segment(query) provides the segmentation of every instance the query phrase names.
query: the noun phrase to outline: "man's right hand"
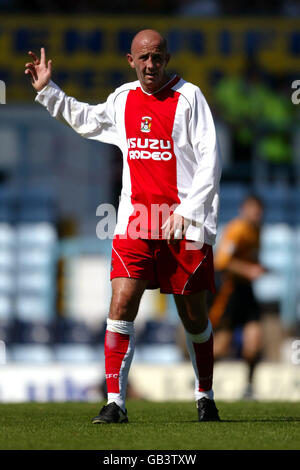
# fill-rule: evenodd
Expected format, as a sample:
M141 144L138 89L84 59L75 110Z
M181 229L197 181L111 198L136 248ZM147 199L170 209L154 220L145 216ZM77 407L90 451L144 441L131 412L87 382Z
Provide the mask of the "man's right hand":
M261 276L267 273L268 271L267 269L258 263L251 262L247 261L234 257L227 264L226 270L230 271L230 272L248 280L249 281L255 281Z
M253 281L257 280L258 278L267 273L268 273L268 270L260 264L256 263L250 264L249 262L249 266L247 270L247 276L248 280Z
M29 51L28 54L32 57L32 62L25 63L25 74L29 75L31 79L32 86L34 87L37 92L43 89L49 82L51 78L52 68L52 61L49 59L46 65L46 60L45 49L41 47L41 55L40 60L33 52Z

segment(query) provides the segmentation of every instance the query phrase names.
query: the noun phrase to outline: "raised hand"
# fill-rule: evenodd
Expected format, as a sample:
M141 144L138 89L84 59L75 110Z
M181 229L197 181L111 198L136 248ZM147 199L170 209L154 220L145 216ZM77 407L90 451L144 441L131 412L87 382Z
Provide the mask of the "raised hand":
M32 62L25 63L25 74L30 76L32 85L36 91L42 90L49 82L51 78L52 68L52 61L50 60L46 63L45 49L41 47L41 55L40 60L33 52L29 51L28 54L32 57Z

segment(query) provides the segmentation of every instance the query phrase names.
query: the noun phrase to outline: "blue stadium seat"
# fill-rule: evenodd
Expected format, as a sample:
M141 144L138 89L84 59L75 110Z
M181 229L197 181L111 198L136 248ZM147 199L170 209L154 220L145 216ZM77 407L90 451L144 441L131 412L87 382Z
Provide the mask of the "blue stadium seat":
M264 219L265 223L286 223L295 224L300 217L299 213L300 193L300 189L292 189L288 186L280 185L263 184L255 188L251 188L246 185L226 183L222 183L220 189L220 214L219 221L222 225L238 215L240 205L246 195L253 192L259 196L264 201L265 211Z
M292 194L290 188L286 186L282 185L267 185L262 185L256 189L256 193L262 198L264 205L265 209L264 218L265 223L269 224L288 223L290 222L290 216L292 209L291 200L292 202Z
M296 274L296 287L299 301L300 303L300 225L298 225L295 231L295 254Z
M18 216L18 221L23 222L33 222L48 221L55 222L56 216L56 212L54 208L48 207L38 207L30 205L28 205L28 206L20 208Z
M176 333L177 329L176 325L172 324L168 322L147 320L145 323L143 331L139 334L138 343L143 345L148 344L176 344Z
M180 349L174 344L154 344L150 345L141 345L137 346L135 352L133 360L138 363L139 362L151 364L173 364L182 361L182 355Z
M32 294L35 293L38 295L47 295L50 290L51 292L53 280L49 274L46 270L38 272L34 272L31 268L31 270L22 269L24 270L19 270L16 282L16 287L18 292L27 292ZM1 274L0 277L1 280Z
M17 319L24 321L34 322L35 321L49 321L53 318L55 313L52 298L47 295L38 295L35 293L26 293L18 293L15 304L15 314Z
M0 295L4 293L10 295L14 293L15 288L15 284L13 274L8 270L4 271L0 268Z
M57 319L56 324L55 342L62 344L91 344L93 341L93 333L86 323L82 321L78 321L71 318L65 317L61 317Z
M14 223L17 215L16 212L17 201L17 197L15 189L9 186L0 186L0 222Z
M143 331L140 332L136 342L137 345L135 353L135 361L139 362L156 363L173 363L182 360L182 355L176 343L177 325L178 323L163 321L157 321L149 320L145 322Z
M0 319L4 320L13 317L13 297L15 293L15 273L16 259L15 230L9 223L0 222Z
M262 302L281 302L288 293L290 278L294 264L294 248L295 234L293 229L286 224L269 224L263 227L261 239L261 246L260 261L270 271L254 283L254 289L258 299Z
M16 233L14 227L10 224L6 222L0 222L0 246L3 247L8 248L12 248L15 246L16 238Z
M293 254L295 234L293 229L286 224L267 224L263 226L261 237L261 255L260 253L261 262L271 270L281 273L285 272L290 266L293 261Z
M4 318L0 316L0 340L5 342L5 344L9 344L14 342L15 340L15 333L14 322L11 317Z
M18 223L17 228L17 238L19 246L36 246L48 248L54 246L57 240L57 235L56 230L54 225L48 222L39 221L38 223Z
M14 323L14 342L20 344L41 344L50 346L53 342L54 338L54 327L53 322L47 321L36 321L34 322L17 320Z
M96 362L94 361L99 361L99 357L97 351L92 346L85 344L61 344L59 345L55 345L53 350L55 356L55 360L64 363L75 363L73 364Z
M292 190L290 217L289 222L297 228L300 224L300 187L298 186Z
M5 320L10 318L12 317L14 312L12 299L11 298L9 295L1 294L0 292L0 318L1 320Z
M6 223L0 222L0 272L8 274L14 269L15 265L16 240L16 234L14 228L10 224ZM0 290L1 288L1 282L0 284Z
M45 270L50 269L52 264L53 259L53 255L51 251L46 249L43 249L39 247L33 247L25 249L24 247L21 247L18 253L18 264L21 269L25 269L27 268Z
M249 189L247 185L235 184L227 183L223 183L220 187L220 201L219 220L219 224L224 224L228 222L234 218L238 216L240 206L243 200L249 192Z
M53 192L50 188L40 187L29 187L22 190L22 193L19 198L18 219L19 222L39 222L44 221L55 222L57 209L56 204L56 198Z
M27 344L17 345L17 344L10 347L10 356L12 361L20 363L33 364L43 364L51 362L55 360L53 349L49 346L38 344Z
M25 321L51 320L55 314L56 261L57 237L55 228L52 224L45 222L38 223L21 223L17 225L16 232L17 251L16 290L16 315L18 319Z

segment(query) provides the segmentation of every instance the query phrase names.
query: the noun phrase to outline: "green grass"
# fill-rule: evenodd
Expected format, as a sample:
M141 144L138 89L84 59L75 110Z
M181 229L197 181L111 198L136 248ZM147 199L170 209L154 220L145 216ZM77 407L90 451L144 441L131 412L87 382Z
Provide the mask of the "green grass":
M11 450L123 450L127 449L136 450L198 450L207 449L245 450L250 449L283 450L300 449L300 403L274 402L237 402L231 403L217 402L222 422L198 423L195 404L191 402L181 402L161 403L141 401L128 401L127 405L130 423L120 425L92 425L89 419L98 413L101 404L81 403L46 403L0 404L0 449Z

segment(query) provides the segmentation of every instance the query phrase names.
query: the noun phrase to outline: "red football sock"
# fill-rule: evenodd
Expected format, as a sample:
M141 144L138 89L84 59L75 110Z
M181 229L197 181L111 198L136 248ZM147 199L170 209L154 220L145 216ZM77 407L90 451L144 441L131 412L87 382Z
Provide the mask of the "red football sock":
M214 361L213 356L213 335L211 334L209 339L203 343L194 343L193 341L193 346L195 353L196 362L198 374L198 383L199 381L198 390L200 392L204 392L212 390L213 370Z
M194 370L195 374L195 397L196 401L204 396L213 400L213 388L212 390L214 360L213 351L213 335L211 323L208 320L207 328L201 333L192 335L188 331L186 334L187 346Z
M128 375L134 351L134 334L132 334L132 323L130 322L116 322L109 320L109 324L106 331L104 346L106 379L108 403L114 401L125 411L125 401ZM109 330L123 329L121 330L123 331L127 329L131 334L127 334ZM114 323L113 328L110 324ZM120 323L122 324L120 329L119 327Z

